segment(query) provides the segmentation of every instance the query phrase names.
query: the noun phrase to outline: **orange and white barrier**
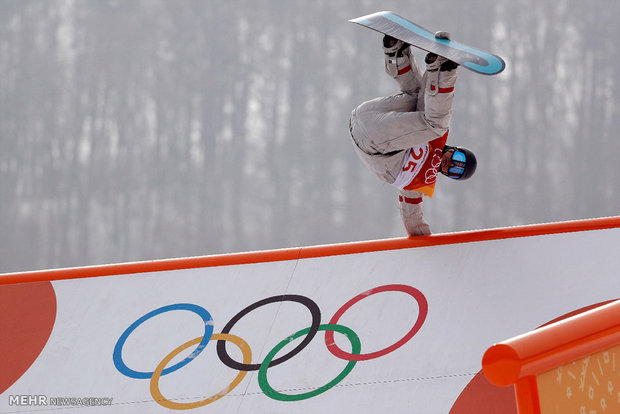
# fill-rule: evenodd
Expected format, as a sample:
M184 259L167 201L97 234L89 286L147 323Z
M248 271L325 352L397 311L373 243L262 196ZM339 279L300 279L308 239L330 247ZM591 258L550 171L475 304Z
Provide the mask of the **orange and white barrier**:
M481 372L481 360L488 345L533 329L566 314L620 298L620 217L420 237L237 254L0 275L0 412L66 412L67 408L79 408L79 412L161 413L185 409L197 412L234 412L305 413L347 411L374 413L380 411L426 413L516 413L514 390L491 385Z
M492 383L501 386L516 384L516 395L519 414L586 413L603 412L620 413L620 300L612 302L492 346L486 352L483 358L483 372Z

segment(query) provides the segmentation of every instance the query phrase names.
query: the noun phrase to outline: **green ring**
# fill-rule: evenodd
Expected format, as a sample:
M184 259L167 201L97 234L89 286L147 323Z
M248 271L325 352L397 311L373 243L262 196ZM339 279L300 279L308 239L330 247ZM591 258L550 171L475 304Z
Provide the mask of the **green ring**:
M285 401L297 401L311 398L320 394L328 390L334 386L347 376L358 361L350 361L339 375L327 384L310 392L291 395L278 392L269 385L267 378L267 370L271 361L282 348L292 341L301 336L309 333L310 328L306 328L301 330L279 343L271 350L262 363L258 373L258 383L263 392L269 397L276 400ZM335 324L324 324L319 326L318 331L327 331L329 330L345 334L350 341L352 346L352 354L359 355L361 350L361 344L359 338L354 331L347 327Z

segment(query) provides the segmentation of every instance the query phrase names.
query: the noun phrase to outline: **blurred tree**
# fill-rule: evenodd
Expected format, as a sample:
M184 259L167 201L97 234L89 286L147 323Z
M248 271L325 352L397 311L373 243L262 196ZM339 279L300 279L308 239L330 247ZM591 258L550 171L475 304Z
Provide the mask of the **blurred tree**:
M396 84L384 74L379 34L346 23L351 18L376 11L374 1L255 2L136 0L113 1L51 0L46 2L7 0L0 3L0 272L274 248L406 235L397 214L396 192L367 172L352 150L348 129L349 112L362 101L398 92ZM614 132L619 128L617 49L619 4L598 0L589 3L567 0L545 3L529 0L444 0L423 4L388 0L381 4L429 28L450 30L454 38L504 55L509 65L503 74L489 79L461 69L450 141L472 147L481 161L476 178L463 184L441 179L434 200L425 204L432 230L441 232L618 214L620 178L613 171L620 143ZM419 63L425 53L415 50Z

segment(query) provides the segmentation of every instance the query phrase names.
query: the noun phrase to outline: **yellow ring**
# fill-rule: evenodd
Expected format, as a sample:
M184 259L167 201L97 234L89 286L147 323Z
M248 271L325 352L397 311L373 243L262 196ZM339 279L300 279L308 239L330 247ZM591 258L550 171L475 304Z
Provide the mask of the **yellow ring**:
M156 402L166 408L179 410L186 409L191 409L204 406L213 402L224 396L237 386L243 379L248 371L240 371L231 384L218 393L201 401L189 403L178 403L169 400L162 395L159 388L159 379L162 372L173 358L185 349L201 342L203 337L199 337L185 343L174 350L161 361L154 372L150 382L150 392ZM251 350L248 344L242 339L236 335L219 333L212 335L211 340L222 340L231 342L238 346L242 352L244 365L252 362Z

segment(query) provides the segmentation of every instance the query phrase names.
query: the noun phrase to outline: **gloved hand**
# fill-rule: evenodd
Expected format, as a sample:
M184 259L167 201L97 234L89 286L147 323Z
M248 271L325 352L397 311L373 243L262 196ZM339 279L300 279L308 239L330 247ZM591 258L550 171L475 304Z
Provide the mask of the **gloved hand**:
M425 221L423 217L422 198L411 198L399 196L401 218L409 236L418 236L429 235L431 234L429 225Z
M412 227L406 227L408 233L410 237L421 236L426 236L431 234L430 228L428 224L424 222L421 223Z

